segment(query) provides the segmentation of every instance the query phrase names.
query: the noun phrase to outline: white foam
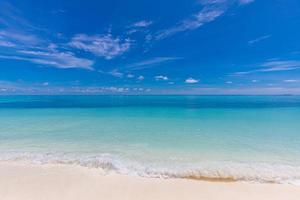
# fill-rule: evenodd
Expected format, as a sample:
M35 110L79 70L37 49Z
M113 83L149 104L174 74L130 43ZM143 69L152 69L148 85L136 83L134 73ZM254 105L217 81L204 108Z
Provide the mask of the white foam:
M252 163L226 162L213 162L191 163L187 163L174 165L174 163L165 163L165 165L156 165L152 163L143 162L143 163L131 160L126 160L110 154L86 155L81 155L62 153L42 153L20 152L2 152L0 155L0 161L25 161L37 164L61 164L78 165L91 168L100 168L106 171L112 171L124 174L147 177L166 178L183 178L206 179L216 179L221 180L232 179L238 181L243 181L261 183L274 183L300 185L300 166L285 165L272 163Z

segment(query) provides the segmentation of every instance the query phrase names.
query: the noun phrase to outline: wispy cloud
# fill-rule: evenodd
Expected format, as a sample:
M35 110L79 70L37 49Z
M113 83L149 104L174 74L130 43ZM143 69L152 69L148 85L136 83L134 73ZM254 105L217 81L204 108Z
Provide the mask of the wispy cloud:
M125 75L121 72L120 72L116 69L113 70L108 72L108 74L112 75L113 76L119 78L121 78Z
M50 41L49 38L43 38L42 35L46 35L45 30L33 25L28 21L22 17L22 12L16 8L12 5L7 3L0 3L0 22L2 26L3 24L3 29L0 29L0 46L5 47L0 53L0 59L8 59L13 60L26 61L41 65L52 67L65 69L70 68L78 68L92 70L93 68L92 66L94 62L88 59L82 58L77 57L74 53L61 47L61 45Z
M290 83L296 83L300 82L300 80L290 79L286 79L288 80L284 80L283 82Z
M124 77L124 73L119 71L118 69L114 69L109 71L98 70L99 73L112 76L118 78L123 78Z
M264 72L269 72L284 71L288 71L298 69L300 69L300 61L298 60L276 60L274 61L268 61L261 64L260 65L262 68L246 71L239 72L235 72L233 75L243 75L255 73Z
M15 44L11 43L13 42L6 41L2 41L0 36L0 46L5 47L15 47Z
M231 3L236 2L240 4L248 4L253 2L256 0L198 0L199 3L203 5L219 4L226 3Z
M69 68L80 68L85 69L92 70L93 61L87 59L81 58L76 57L73 53L69 52L57 52L35 51L21 50L23 51L18 51L19 55L15 56L7 55L0 55L0 58L5 59L27 61L38 64L52 66L58 68L66 69Z
M45 29L43 29L34 25L22 16L22 11L17 8L13 5L7 2L2 1L0 4L0 23L1 27L0 32L0 41L2 47L12 47L20 49L23 48L35 47L40 45L45 41L39 37L37 33L43 32L44 34Z
M200 81L191 77L189 79L188 77L185 81L185 83L190 84L194 84L199 82Z
M36 45L40 43L42 41L38 37L32 34L20 31L12 30L0 30L0 39L4 42L10 43L14 45L14 46L27 45Z
M0 45L9 49L9 51L5 51L2 55L0 53L0 58L3 59L26 61L42 65L50 66L63 69L70 68L80 68L85 69L92 70L93 61L88 59L78 57L73 53L69 51L63 50L57 50L57 45L53 43L40 43L35 40L31 40L31 39L30 35L25 36L18 35L18 40L15 40L15 44L7 40L7 36L1 35L1 31L0 34ZM29 43L20 44L25 41ZM36 42L36 46L32 45Z
M276 61L269 61L262 64L263 67L269 67L264 71L280 71L291 70L300 68L300 61L298 60L278 60Z
M154 36L155 39L158 40L164 39L168 37L178 33L197 29L206 24L214 21L221 16L227 11L229 7L235 3L237 3L243 5L249 4L250 3L255 1L253 0L201 0L198 2L202 5L202 9L197 13L187 18L182 20L174 26L171 27L157 32Z
M128 65L128 68L132 69L130 70L135 70L148 68L153 66L156 65L163 63L165 63L171 61L182 59L183 58L177 57L156 57L154 58L142 61Z
M126 65L128 66L116 68L112 70L107 72L108 71L98 70L98 71L103 74L107 74L115 77L122 78L127 72L127 78L132 78L136 77L132 74L132 71L135 71L150 68L157 65L168 62L180 59L183 59L179 57L157 57L153 58L130 64ZM155 79L166 78L168 78L165 76L156 76ZM139 76L138 75L137 80L144 80L144 78L143 76Z
M133 78L136 77L132 74L127 74L127 78Z
M152 21L142 20L143 21L139 21L132 24L127 27L128 29L127 34L130 34L128 35L139 32L147 33L148 31L148 27L152 24L154 23Z
M69 44L71 47L89 52L97 56L103 57L106 59L111 59L117 56L121 55L127 51L128 51L131 45L129 39L126 39L122 40L118 37L114 38L111 34L101 35L94 35L90 36L85 34L79 34L75 36L74 36Z
M11 4L7 2L0 2L0 23L1 27L0 32L0 46L5 47L15 47L32 46L36 46L43 41L33 32L45 30L34 25L24 18L22 16L22 11L18 9Z
M151 21L141 20L143 21L139 21L132 24L131 27L146 27L150 26L153 22Z
M263 35L265 36L261 36L252 40L248 41L248 44L251 45L252 45L263 40L267 39L271 37L271 35Z
M13 30L20 29L24 28L28 30L41 30L43 29L34 25L24 18L22 16L22 11L18 9L10 3L2 1L1 3L0 1L0 24L7 29Z
M243 5L245 5L253 2L256 0L239 0L239 3Z
M173 27L160 31L156 36L155 34L155 38L159 40L162 39L166 38L177 33L196 29L200 27L206 23L213 21L223 14L225 11L225 10L218 8L212 9L214 8L207 8L209 7L205 8L193 16L189 19L184 20L177 25Z

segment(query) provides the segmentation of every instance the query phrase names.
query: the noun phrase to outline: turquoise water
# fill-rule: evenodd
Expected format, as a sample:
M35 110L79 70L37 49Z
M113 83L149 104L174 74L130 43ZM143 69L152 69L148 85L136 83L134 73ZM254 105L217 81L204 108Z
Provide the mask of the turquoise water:
M290 183L297 183L300 179L300 96L0 96L0 160L24 160L37 163L60 163L96 167L127 174L151 177L208 178L227 178L244 181Z

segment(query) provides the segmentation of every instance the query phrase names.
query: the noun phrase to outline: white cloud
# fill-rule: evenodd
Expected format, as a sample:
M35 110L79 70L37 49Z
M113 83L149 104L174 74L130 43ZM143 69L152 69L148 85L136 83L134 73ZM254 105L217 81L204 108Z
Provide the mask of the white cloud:
M97 56L103 57L107 59L111 59L117 56L121 55L130 49L131 44L128 38L123 40L117 37L115 39L111 34L103 35L95 35L91 36L84 34L79 34L75 36L74 36L69 44L71 47L86 51L92 53Z
M139 76L137 79L141 81L145 79L144 76Z
M141 20L143 21L139 21L134 23L127 27L130 29L127 32L127 34L131 34L139 32L144 32L145 34L145 30L147 30L146 28L150 26L153 22L151 21Z
M2 41L0 40L0 46L2 46L2 47L15 47L16 45L11 42L8 41ZM1 39L1 38L0 38Z
M266 71L278 71L291 70L295 69L300 68L300 61L298 60L276 60L274 61L269 61L262 64L261 66L266 67L270 67L266 69L264 70Z
M5 30L1 30L0 32L0 36L3 40L4 41L9 42L15 45L17 43L28 45L35 45L41 42L41 39L40 39L36 36L32 34L27 33L19 31Z
M182 20L174 26L161 31L155 34L154 38L158 40L163 39L180 32L183 32L197 29L206 24L214 21L218 18L223 15L232 4L237 3L243 5L249 4L250 3L255 1L253 0L200 0L199 3L204 7L199 12L186 19Z
M0 31L0 46L3 46L12 50L4 55L0 55L0 58L4 59L19 60L27 61L38 64L56 67L57 68L79 68L92 70L93 61L86 59L77 57L75 54L69 51L60 51L56 49L58 48L57 44L51 43L41 42L42 40L37 39L35 36L28 34L23 35L10 33L11 32Z
M213 9L207 7L205 8L189 19L184 20L181 22L176 26L169 28L159 32L155 37L157 39L163 39L177 33L182 32L189 30L193 30L198 28L205 24L206 23L213 21L223 14L226 11L224 10L219 8Z
M58 68L64 68L62 69L73 68L80 68L85 69L92 70L93 61L87 59L81 58L76 57L73 53L69 52L54 52L32 51L28 51L22 50L24 51L19 51L17 52L21 54L17 56L14 56L0 55L0 58L4 59L19 60L28 61L33 63L51 66Z
M131 25L133 27L146 27L150 26L153 22L151 21L141 20L143 21L139 21Z
M88 59L78 57L72 52L64 50L56 50L58 49L62 49L60 45L51 42L45 39L39 37L32 33L32 27L31 31L26 30L12 29L4 29L0 30L0 45L9 49L9 51L5 51L5 54L0 55L0 58L5 59L15 60L26 61L42 65L50 66L58 68L80 68L85 69L92 70L93 61ZM28 23L27 27L30 28Z
M189 77L191 78L186 79L185 82L185 83L192 84L197 83L200 81L193 78Z
M248 41L248 44L251 45L252 45L263 40L267 39L271 37L271 35L265 35L260 37L259 37L255 39Z
M22 12L22 11L17 8L7 1L1 1L0 4L1 11L0 12L0 22L2 26L8 29L21 29L21 28L29 30L41 30L41 28L35 26L28 21L23 17L21 16Z
M139 30L135 28L134 28L132 29L131 29L126 32L128 35L138 32Z
M169 80L167 76L158 75L158 76L153 77L156 78L154 79L158 81L161 80L165 80L163 81Z
M46 30L36 26L31 23L25 18L22 16L23 12L14 6L15 5L6 1L0 1L0 22L1 26L0 33L1 46L18 48L21 47L36 46L44 42L37 34L39 32L43 32Z
M127 78L133 78L136 77L132 74L129 74L128 73Z
M244 5L247 4L254 2L256 0L238 0L240 4Z
M180 59L182 58L176 57L157 57L150 59L135 63L131 64L128 68L135 69L135 70L140 69L142 69L150 67L154 65L160 64L166 62Z
M45 30L34 26L19 15L23 12L21 12L10 4L2 5L4 12L0 13L0 22L2 22L5 27L4 29L0 30L0 46L4 47L9 48L9 51L5 51L5 54L0 55L0 58L5 59L17 60L30 62L42 65L50 66L58 68L79 68L92 70L93 61L86 59L77 57L74 53L64 50L56 50L61 49L61 45L53 43L47 39L43 39L37 34Z
M298 69L300 69L300 61L298 60L277 60L273 61L268 61L261 64L259 65L264 68L240 72L236 72L232 75L243 75L255 73L262 72L269 72L284 71L288 71Z
M108 73L113 76L116 77L121 78L125 75L124 74L120 72L116 69L114 70L113 70L109 72Z
M299 80L291 79L287 79L289 80L284 80L284 82L289 83L293 83L300 82Z

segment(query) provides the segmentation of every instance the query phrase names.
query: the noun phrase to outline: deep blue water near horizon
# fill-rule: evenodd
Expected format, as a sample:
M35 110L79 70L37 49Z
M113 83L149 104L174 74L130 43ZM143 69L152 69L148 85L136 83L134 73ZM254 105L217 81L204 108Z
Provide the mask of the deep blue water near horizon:
M300 96L174 96L170 95L158 96L62 96L0 96L0 160L18 160L42 163L52 163L75 164L92 167L96 167L128 174L155 177L229 178L246 181L290 183L299 183L300 177Z

